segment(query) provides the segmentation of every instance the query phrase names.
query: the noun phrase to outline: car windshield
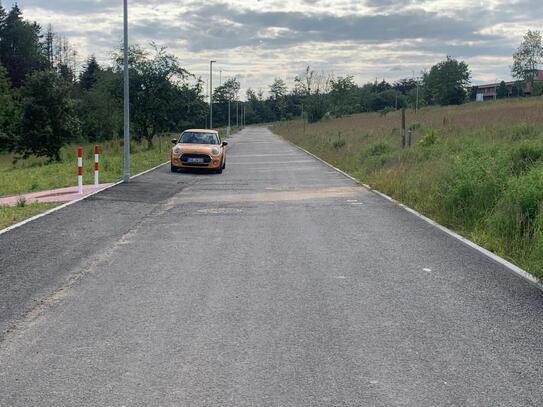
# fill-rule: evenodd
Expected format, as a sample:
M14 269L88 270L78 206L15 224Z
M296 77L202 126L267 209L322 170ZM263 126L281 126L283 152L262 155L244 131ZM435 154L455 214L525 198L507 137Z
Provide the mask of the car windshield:
M187 144L219 144L219 140L216 133L194 132L184 132L181 136L180 143Z

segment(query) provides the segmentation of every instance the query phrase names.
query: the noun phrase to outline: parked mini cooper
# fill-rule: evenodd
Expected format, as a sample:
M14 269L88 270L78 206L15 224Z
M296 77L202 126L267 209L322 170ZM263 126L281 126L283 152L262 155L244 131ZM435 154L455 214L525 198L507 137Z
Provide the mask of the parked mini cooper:
M178 139L172 139L172 143L176 145L171 149L171 171L176 172L181 169L194 168L200 168L212 170L218 173L222 173L226 163L225 147L228 142L221 142L218 132L214 130L204 129L190 129L183 132Z

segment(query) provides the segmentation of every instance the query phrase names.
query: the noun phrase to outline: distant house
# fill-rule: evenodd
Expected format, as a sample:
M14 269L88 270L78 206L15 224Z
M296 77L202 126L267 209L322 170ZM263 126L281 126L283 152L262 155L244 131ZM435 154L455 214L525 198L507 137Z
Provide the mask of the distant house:
M476 101L480 101L495 100L497 97L498 89L501 83L491 83L493 84L477 85ZM520 84L523 93L519 96L527 96L531 95L532 91L532 84L527 81L516 82L518 81L511 81L509 82L505 82L507 89L507 96L518 96L516 89L517 84ZM534 80L539 81L543 81L543 70L537 70Z

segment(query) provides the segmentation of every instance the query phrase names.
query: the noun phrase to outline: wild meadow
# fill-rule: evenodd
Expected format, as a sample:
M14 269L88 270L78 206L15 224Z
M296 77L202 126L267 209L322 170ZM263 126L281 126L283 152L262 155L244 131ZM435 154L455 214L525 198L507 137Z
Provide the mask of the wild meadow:
M412 131L411 147L401 149L400 112L359 114L310 124L299 121L282 122L271 126L274 132L310 151L376 189L389 195L522 267L541 279L543 275L543 99L532 98L469 104L451 107L428 107L418 111L406 110L406 127Z

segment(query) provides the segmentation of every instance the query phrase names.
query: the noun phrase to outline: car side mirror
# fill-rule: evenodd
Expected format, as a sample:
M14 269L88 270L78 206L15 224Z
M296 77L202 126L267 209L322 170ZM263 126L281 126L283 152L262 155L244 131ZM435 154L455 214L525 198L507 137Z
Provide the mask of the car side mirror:
M176 139L171 139L172 144L177 144L178 142L178 140Z
M223 140L222 145L223 147L228 145L228 143L224 141Z

